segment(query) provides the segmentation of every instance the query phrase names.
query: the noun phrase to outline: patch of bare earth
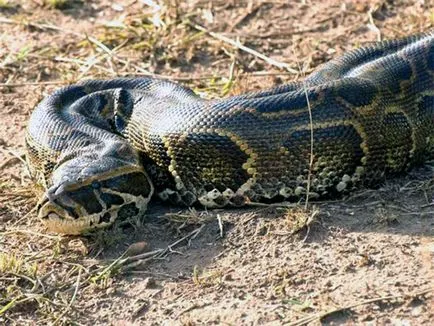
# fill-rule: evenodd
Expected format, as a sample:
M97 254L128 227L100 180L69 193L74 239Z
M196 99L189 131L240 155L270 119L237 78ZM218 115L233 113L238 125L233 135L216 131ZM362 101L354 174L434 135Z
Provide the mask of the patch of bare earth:
M364 43L428 30L433 24L434 10L432 1L277 1L150 1L0 0L0 196L0 323L9 325L44 324L146 325L173 324L277 325L281 324L300 325L320 322L327 324L353 323L411 325L433 325L434 189L432 164L417 168L410 173L387 181L379 190L364 190L335 201L312 203L307 207L258 206L246 209L208 211L153 205L145 219L131 219L86 237L63 237L47 233L36 218L34 209L36 200L23 162L25 125L31 111L40 100L59 86L84 78L110 78L118 76L140 76L153 74L179 81L207 97L218 97L282 83L299 78L324 62ZM241 45L258 52L251 55Z

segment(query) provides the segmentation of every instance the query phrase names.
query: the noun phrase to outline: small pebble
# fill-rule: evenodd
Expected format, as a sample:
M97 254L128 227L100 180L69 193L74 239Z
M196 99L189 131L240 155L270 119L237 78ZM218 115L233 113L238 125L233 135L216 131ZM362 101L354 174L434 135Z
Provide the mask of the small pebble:
M149 250L149 245L148 243L144 241L139 241L141 242L137 242L130 245L126 251L125 256L135 256L143 253Z

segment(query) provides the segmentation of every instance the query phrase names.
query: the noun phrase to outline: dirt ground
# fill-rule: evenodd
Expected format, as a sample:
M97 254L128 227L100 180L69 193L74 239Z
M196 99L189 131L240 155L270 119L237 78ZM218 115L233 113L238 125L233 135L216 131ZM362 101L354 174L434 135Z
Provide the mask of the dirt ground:
M388 180L380 189L363 189L349 197L325 202L310 202L306 211L303 205L259 206L236 210L185 209L153 203L144 219L134 218L85 237L64 237L46 232L35 216L35 198L23 159L25 126L31 111L42 98L58 87L85 78L111 78L117 76L140 76L153 74L183 83L206 97L219 97L274 85L300 78L328 60L365 43L428 30L434 26L434 2L429 0L317 1L223 1L154 1L0 0L0 202L0 323L8 325L64 324L69 325L197 325L205 324L242 325L368 324L434 325L434 202L434 164L430 162L402 176Z

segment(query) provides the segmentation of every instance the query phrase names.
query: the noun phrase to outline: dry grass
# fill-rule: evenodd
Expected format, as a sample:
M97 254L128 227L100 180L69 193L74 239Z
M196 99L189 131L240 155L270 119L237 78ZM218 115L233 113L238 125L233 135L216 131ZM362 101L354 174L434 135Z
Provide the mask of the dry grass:
M26 115L39 100L56 86L87 78L111 78L117 76L156 76L182 82L206 98L215 98L292 80L299 74L298 62L303 62L303 71L310 72L315 66L364 40L364 25L369 24L383 32L382 37L399 36L403 18L382 23L390 9L386 1L375 1L370 9L358 4L335 16L324 17L324 21L298 27L289 31L269 30L267 38L263 26L250 23L257 13L267 14L269 5L282 15L291 10L280 8L281 2L261 2L247 10L233 7L241 12L234 21L228 17L218 32L218 14L226 11L227 1L214 1L212 6L199 1L194 8L172 1L151 2L140 10L128 9L128 4L137 5L138 1L123 1L124 11L108 10L108 18L95 24L89 22L93 16L89 2L62 0L31 1L22 11L16 1L0 0L0 23L5 51L0 48L0 93L5 102L24 95L22 110ZM140 218L118 223L111 229L99 231L85 237L65 237L46 234L34 217L35 195L26 172L17 155L10 155L11 145L0 143L6 154L0 161L0 204L0 322L12 324L30 324L35 320L42 324L95 323L86 307L86 301L115 288L124 277L155 262L188 253L188 244L202 233L204 226L219 222L219 236L224 236L226 220L208 212L192 210L165 214L157 220L176 236L173 241L155 248L132 249L124 245L143 238L144 233L154 235ZM398 187L394 183L379 191L360 193L338 208L343 211L363 203L366 207L383 206L376 209L374 224L392 225L407 217L432 211L431 201L434 185L432 180L420 179ZM320 222L319 217L327 214L331 207L323 203L316 207L312 202L307 208L301 207L276 209L280 218L272 221L254 218L261 221L255 238L263 237L295 240L296 232L309 241L310 229ZM278 272L270 287L273 295L282 298L282 304L304 314L298 324L316 321L342 309L351 309L352 305L330 310L314 305L306 296L288 297L288 289L291 285L291 274ZM227 287L224 269L197 264L188 277L197 291ZM432 14L407 11L405 20L406 34L426 29L433 24ZM404 202L397 208L390 205L390 201L421 194L426 197L423 208L407 207ZM314 15L315 6L307 1L305 6L296 7L308 17ZM83 25L78 28L68 15L81 15L85 17L79 20ZM382 296L360 304L368 304L373 300L391 300L398 296ZM112 7L112 2L97 2L98 9ZM262 206L254 214L268 214ZM178 316L193 310L194 305L180 312ZM4 140L16 133L2 134ZM316 33L315 29L324 30L324 34ZM23 37L16 40L15 32ZM246 274L247 282L254 282Z
M97 257L102 251L112 247L126 238L119 223L109 230L101 230L92 234L87 240L50 236L23 228L20 224L34 212L35 194L29 190L28 179L22 182L5 178L0 185L0 200L6 204L1 213L18 226L10 226L0 236L10 250L0 253L1 290L0 299L0 318L4 318L26 308L35 309L38 320L56 323L67 323L74 320L76 313L72 307L78 293L90 289L108 288L115 276L140 265L144 259L150 259L162 254L162 250L148 256L126 257L122 254L112 262L100 263L91 259L89 263L82 262L89 255ZM76 32L72 29L65 29L52 23L25 20L15 17L3 19L2 23L26 29L33 28L48 33L52 31L69 40L61 46L55 44L42 47L24 46L0 59L4 72L15 71L14 78L7 78L3 86L15 87L46 84L41 73L34 80L25 69L20 72L20 67L37 64L51 76L58 76L56 83L69 82L84 78L97 78L123 75L134 76L156 75L148 68L191 59L204 42L203 33L199 33L183 23L183 17L179 16L176 7L168 2L155 10L151 7L142 14L134 14L121 21L111 20L105 25L97 27L92 35ZM219 96L229 92L233 82L233 72L227 77L215 77L201 82L198 90L211 96ZM202 213L198 214L192 211L191 216L186 217L178 228L180 232L186 224L203 222ZM72 3L64 0L43 0L46 6L59 9L65 8ZM141 231L141 220L125 221L137 232ZM17 241L37 244L27 251ZM138 61L132 63L129 58L131 53L141 53ZM2 1L0 8L8 8L12 5L7 1ZM180 222L184 215L171 216L175 222ZM175 39L171 37L174 33L181 36ZM169 246L168 251L175 249ZM22 83L17 80L27 80Z

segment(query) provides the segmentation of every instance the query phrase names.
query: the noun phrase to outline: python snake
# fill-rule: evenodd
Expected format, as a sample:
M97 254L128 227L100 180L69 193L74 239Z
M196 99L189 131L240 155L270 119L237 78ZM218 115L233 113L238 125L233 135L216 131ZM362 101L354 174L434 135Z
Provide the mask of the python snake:
M331 196L350 191L362 185L369 186L380 183L386 175L402 172L430 157L433 153L434 85L434 32L395 40L376 43L349 52L323 66L303 81L290 83L266 90L215 100L203 100L189 89L172 82L151 78L90 80L60 89L43 100L32 113L26 133L27 156L32 175L36 183L44 187L45 193L40 202L38 215L52 231L71 234L109 225L115 220L143 213L153 193L176 204L189 206L199 204L208 207L239 206L249 202L272 202L296 199L308 195L319 197Z

